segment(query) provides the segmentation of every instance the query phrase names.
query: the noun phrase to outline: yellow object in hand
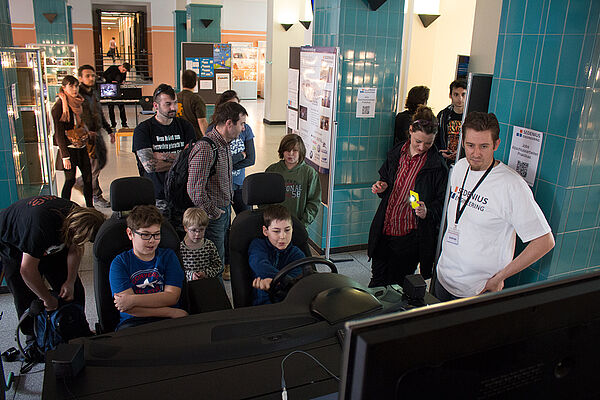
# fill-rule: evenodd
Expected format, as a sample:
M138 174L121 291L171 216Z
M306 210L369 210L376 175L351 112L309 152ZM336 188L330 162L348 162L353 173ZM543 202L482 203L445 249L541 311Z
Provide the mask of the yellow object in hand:
M418 193L411 190L409 192L409 200L413 209L415 209L419 207L418 200L419 202L419 195Z

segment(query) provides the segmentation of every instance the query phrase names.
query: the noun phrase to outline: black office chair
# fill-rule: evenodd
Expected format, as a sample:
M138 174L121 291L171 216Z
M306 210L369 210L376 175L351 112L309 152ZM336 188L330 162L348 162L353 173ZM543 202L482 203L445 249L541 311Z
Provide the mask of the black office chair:
M262 230L263 222L262 210L255 209L245 211L236 216L231 226L229 238L231 282L234 308L251 306L253 302L252 287L252 273L248 261L248 249L252 239L264 237ZM276 173L256 173L246 177L243 186L243 200L249 206L281 203L285 198L285 183L283 177ZM293 217L293 230L292 243L301 249L308 258L311 254L308 244L308 234L305 227L297 218Z
M111 183L110 192L111 207L114 215L102 225L95 239L93 251L94 259L94 282L96 305L99 321L96 327L97 333L113 332L119 321L120 315L114 304L109 279L109 272L112 261L117 255L127 250L131 249L132 245L126 233L126 222L125 213L131 210L135 205L155 205L155 200L153 183L148 178L140 177L128 177L117 179ZM223 285L217 278L208 278L188 283L183 281L180 303L181 307L191 314L232 308ZM169 248L174 250L181 262L179 247L180 243L179 237L171 224L165 220L161 226L161 240L158 247Z

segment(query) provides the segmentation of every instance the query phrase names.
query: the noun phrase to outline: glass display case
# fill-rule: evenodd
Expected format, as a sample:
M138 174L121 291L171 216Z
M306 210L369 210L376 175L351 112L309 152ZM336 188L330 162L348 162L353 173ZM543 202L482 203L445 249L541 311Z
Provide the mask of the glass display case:
M52 151L51 135L48 103L45 94L47 90L43 74L43 58L44 50L36 48L0 48L0 57L2 65L2 75L7 103L8 131L2 134L9 134L15 176L17 197L14 201L31 196L45 194L57 195L54 159ZM7 169L10 165L10 160L7 160Z
M249 43L245 44L241 43L232 43L232 88L237 92L240 99L257 99L258 57L258 48Z
M54 103L57 94L60 88L62 79L67 75L71 75L77 77L78 61L78 54L77 45L64 44L28 44L27 47L34 48L39 48L43 50L42 63L42 69L45 82L47 89L47 95L50 105Z

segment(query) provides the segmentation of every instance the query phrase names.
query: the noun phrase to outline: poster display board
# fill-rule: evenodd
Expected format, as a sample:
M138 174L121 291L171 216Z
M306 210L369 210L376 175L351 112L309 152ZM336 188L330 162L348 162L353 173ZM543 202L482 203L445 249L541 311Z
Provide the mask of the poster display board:
M219 94L227 90L231 89L231 61L232 53L230 44L217 43L181 42L182 67L193 70L198 74L198 83L195 90L202 97L206 104L214 104Z
M335 48L322 48L302 47L300 54L300 64L298 110L298 133L302 138L306 147L306 162L315 168L320 173L329 173L334 113L334 94L336 90L336 81L334 73L337 63L337 52Z
M514 126L510 152L509 155L508 165L523 177L529 186L533 187L537 171L543 138L543 133L526 128Z

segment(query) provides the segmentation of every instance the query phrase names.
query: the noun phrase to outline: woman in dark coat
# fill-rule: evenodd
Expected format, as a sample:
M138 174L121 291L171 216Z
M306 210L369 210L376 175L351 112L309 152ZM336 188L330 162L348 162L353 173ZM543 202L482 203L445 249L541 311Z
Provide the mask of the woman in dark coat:
M59 146L59 154L57 160L57 169L64 169L65 181L61 194L62 198L69 200L71 196L71 191L76 179L76 166L80 169L83 182L83 192L87 207L93 207L91 164L87 149L88 141L94 139L89 136L88 129L83 122L81 117L83 112L82 105L84 99L79 93L79 82L74 76L67 76L63 79L58 98L51 111L55 129L54 144Z
M411 88L407 96L405 106L406 110L397 114L395 119L394 138L394 146L401 142L408 140L408 132L413 116L420 105L426 105L429 97L430 89L425 86L416 86Z
M437 234L440 224L448 174L446 164L433 144L437 129L437 121L431 109L425 106L421 106L416 110L409 128L409 139L396 145L388 154L387 159L379 170L380 178L372 187L372 192L378 194L382 199L371 225L368 246L368 255L372 260L372 277L369 287L393 284L402 284L405 276L414 273L419 263L421 273L425 279L430 278L434 260ZM409 191L418 192L419 198L416 209L412 207Z

